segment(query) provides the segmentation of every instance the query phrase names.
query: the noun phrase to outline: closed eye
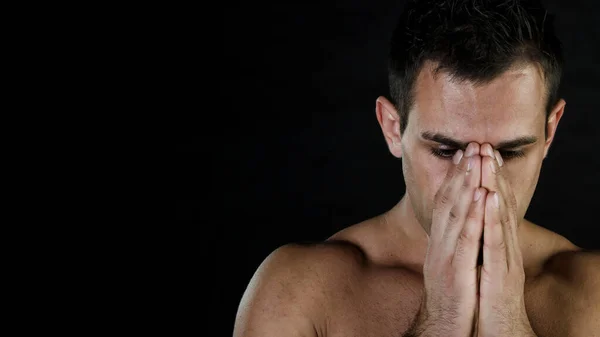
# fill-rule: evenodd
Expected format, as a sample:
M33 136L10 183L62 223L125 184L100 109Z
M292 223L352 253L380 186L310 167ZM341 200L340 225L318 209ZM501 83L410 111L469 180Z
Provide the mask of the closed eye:
M447 149L431 148L431 153L437 157L444 159L451 159L454 155L458 149ZM525 156L524 150L499 150L500 154L503 160L509 160Z

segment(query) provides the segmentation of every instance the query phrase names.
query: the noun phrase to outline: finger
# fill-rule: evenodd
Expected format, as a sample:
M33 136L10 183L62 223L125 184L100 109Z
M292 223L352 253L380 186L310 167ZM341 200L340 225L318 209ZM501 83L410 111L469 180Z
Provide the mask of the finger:
M499 191L501 187L500 185L502 181L498 179L498 175L502 174L500 167L496 158L495 153L490 144L486 143L481 146L482 164L482 175L481 186L486 188L490 191Z
M483 233L484 239L483 252L484 262L483 267L487 274L492 275L499 273L504 276L508 271L507 252L507 244L505 240L502 220L500 208L500 195L496 192L489 192L486 199L484 222L484 229Z
M455 207L456 201L464 184L469 182L468 178L473 179L471 172L473 166L471 157L479 148L473 145L469 144L463 153L461 149L457 151L453 159L453 166L449 169L445 180L436 197L434 209L434 217L435 221L433 221L430 236L436 243L442 241L441 243L445 242L444 237L448 224L453 225L459 218L460 210Z
M506 244L507 261L510 261L510 256L512 256L512 250L513 246L512 237L509 232L511 223L511 209L505 207L508 195L508 191L507 184L502 173L500 163L503 163L499 152L492 149L491 145L487 143L483 145L483 151L486 155L483 160L484 164L482 166L482 185L490 191L496 192L497 194L499 205L499 218L501 225L503 242Z
M516 202L509 184L505 177L503 167L504 162L499 152L492 149L491 145L486 143L482 145L481 152L485 154L482 160L482 186L486 188L490 191L494 191L498 193L500 204L500 215L503 225L502 229L504 233L504 241L507 251L507 259L509 264L516 263L520 260L515 260L518 256L518 244L515 240L516 234Z
M482 167L482 174L495 177L495 184L492 184L498 194L500 206L500 215L506 248L508 268L510 269L514 262L522 268L520 253L520 249L517 237L517 213L516 201L510 185L506 179L503 168L504 161L499 151L493 150L495 161L486 156L488 165L487 169ZM491 147L488 143L489 148L482 150L488 152Z
M433 217L430 232L430 240L435 246L441 241L443 233L445 229L446 218L446 211L451 207L451 203L453 199L453 191L451 187L452 183L456 184L458 180L462 183L466 175L457 173L461 170L461 166L467 165L462 150L457 150L452 160L453 166L448 171L444 180L434 198Z
M464 228L469 211L473 206L473 202L476 195L476 190L479 186L480 182L481 168L481 157L477 154L470 158L472 167L471 170L465 173L465 178L461 187L461 191L457 196L454 204L448 213L448 218L443 239L446 247L446 253L453 255L455 254L457 241ZM469 145L466 154L468 154L469 149L476 149L470 153L480 153L477 145Z
M503 167L504 163L504 161L499 151L498 150L494 150L494 156L499 167Z
M448 211L452 206L459 186L463 183L466 176L466 171L470 169L468 159L464 157L464 152L461 150L457 150L452 160L452 165L448 170L445 178L434 198L433 217L430 232L430 238L434 244L441 241L445 230L445 226L448 216Z
M455 266L464 266L465 269L457 268L457 270L470 270L477 267L478 252L482 243L482 236L484 228L485 203L487 196L487 191L485 188L477 187L466 218L465 223L456 240L456 248L451 263Z

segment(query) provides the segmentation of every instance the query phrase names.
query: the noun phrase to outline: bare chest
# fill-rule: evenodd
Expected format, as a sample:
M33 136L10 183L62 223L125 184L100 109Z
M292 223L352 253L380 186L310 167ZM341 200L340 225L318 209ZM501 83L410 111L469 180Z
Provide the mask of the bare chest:
M358 278L354 280L346 280L340 288L332 294L333 298L327 319L326 327L322 329L327 337L401 337L409 328L420 308L422 292L422 280L415 275L406 272L388 271L374 273L363 278ZM565 308L552 295L547 286L540 286L534 282L527 282L525 292L526 307L531 324L535 331L546 337L565 336L568 322L564 321Z
M408 329L419 309L421 303L422 281L416 275L400 271L388 270L374 272L368 275L352 280L346 280L341 287L332 294L336 297L330 301L331 306L327 321L326 332L326 337L401 337Z

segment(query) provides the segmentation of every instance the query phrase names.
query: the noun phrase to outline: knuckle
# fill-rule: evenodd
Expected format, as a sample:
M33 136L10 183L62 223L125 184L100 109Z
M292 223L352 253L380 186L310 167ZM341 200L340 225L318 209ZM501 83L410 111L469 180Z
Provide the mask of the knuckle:
M467 243L471 243L475 242L475 235L472 233L466 230L462 230L459 237L459 241L462 243L462 242Z
M472 210L473 211L469 211L466 217L466 222L473 222L478 220L478 216L477 212Z
M486 156L486 157L483 158L483 164L487 171L491 173L492 175L496 176L501 174L500 171L497 166L494 159L491 158Z
M434 204L436 204L436 206L439 202L444 190L445 190L444 186L442 185L438 190L434 196Z
M468 244L468 240L461 240L456 246L456 250L455 254L457 258L461 259L465 257L466 257L467 248Z
M456 172L456 170L451 168L451 169L448 170L447 175L447 179L450 180L455 176Z
M508 205L509 209L514 210L518 209L517 208L517 202L515 197L513 196L509 198L508 199ZM511 194L512 196L512 193Z
M443 207L449 204L450 203L450 199L448 195L446 193L442 193L439 197L438 202L439 206Z
M502 177L502 173L496 165L491 171L492 175L496 176L497 177Z
M455 255L457 258L461 258L465 257L466 248L464 242L466 241L462 240L457 245Z
M459 217L459 216L455 208L454 207L449 211L449 215L448 222L449 224L453 224L456 223Z
M483 244L485 248L485 249L494 250L502 250L506 249L506 245L504 239L500 238L498 239L496 239L492 242L486 241L485 240Z
M462 186L463 190L470 188L476 185L473 179L464 179L462 183Z
M497 249L504 251L506 248L506 244L504 239L502 238L498 240L495 245Z
M455 257L461 259L466 257L467 253L476 243L476 239L474 234L470 232L463 230L460 234L456 246Z
M502 225L510 225L511 221L510 213L506 212L501 217L501 221Z

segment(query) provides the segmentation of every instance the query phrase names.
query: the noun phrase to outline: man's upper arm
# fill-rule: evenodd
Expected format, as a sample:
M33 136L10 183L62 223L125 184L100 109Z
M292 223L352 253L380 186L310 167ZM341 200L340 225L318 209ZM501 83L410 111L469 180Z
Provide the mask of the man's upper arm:
M306 253L311 248L292 245L287 245L277 249L263 261L253 276L241 300L236 317L233 337L240 337L297 337L313 337L317 335L312 317L319 314L318 310L321 290L317 281Z
M571 327L569 336L578 337L600 337L600 251L581 251L573 261L573 285L579 290L575 291L580 295L574 297L574 308Z

